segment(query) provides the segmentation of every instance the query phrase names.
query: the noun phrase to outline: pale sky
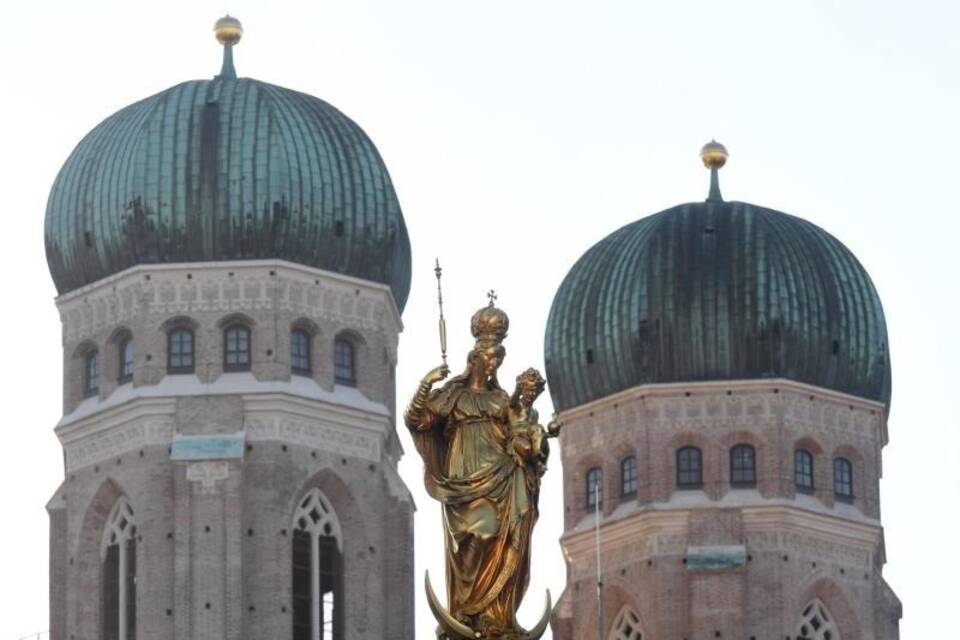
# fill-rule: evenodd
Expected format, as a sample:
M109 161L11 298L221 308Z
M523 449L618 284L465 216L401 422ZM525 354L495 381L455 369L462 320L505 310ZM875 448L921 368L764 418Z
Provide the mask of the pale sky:
M12 640L47 628L47 517L43 507L62 479L62 453L52 431L61 409L60 327L43 250L43 219L47 195L59 167L82 136L108 114L183 80L212 77L219 70L220 48L211 36L212 23L227 10L242 20L246 33L235 54L238 74L304 91L331 102L364 127L381 152L394 180L411 235L415 268L401 342L398 389L402 403L439 357L432 262L438 256L444 264L451 361L458 369L469 347L468 318L492 287L512 319L502 380L531 365L542 368L543 331L553 294L569 267L592 244L624 224L678 203L704 199L709 177L696 158L700 145L715 136L732 154L720 177L724 196L797 214L827 229L855 253L871 275L887 312L894 383L881 493L888 562L883 573L904 604L903 638L941 637L955 628L951 582L960 572L957 550L960 430L956 401L960 355L955 326L960 315L957 163L960 104L960 4L928 1L757 2L614 2L411 0L172 2L78 1L8 2L0 22L0 66L5 88L0 104L0 182L5 204L0 248L6 312L0 314L6 366L1 368L6 438L0 471L5 520L0 530L0 640ZM557 599L562 591L560 464L555 458L544 485L531 584L520 621L531 625L548 586ZM407 452L400 469L417 502L416 549L417 637L432 637L434 624L421 594L423 570L442 576L439 508L422 491L420 462L406 433L400 434ZM538 403L542 416L553 412L546 393Z

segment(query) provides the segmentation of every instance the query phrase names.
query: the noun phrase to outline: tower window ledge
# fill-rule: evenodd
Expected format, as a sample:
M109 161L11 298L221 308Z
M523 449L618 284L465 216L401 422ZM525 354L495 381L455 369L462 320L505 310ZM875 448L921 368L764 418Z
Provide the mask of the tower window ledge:
M203 382L194 374L166 376L156 385L143 385L136 387L125 385L118 387L104 400L94 397L84 400L70 413L61 418L56 428L60 429L90 416L140 398L160 398L164 397L284 393L307 399L351 408L387 417L391 414L385 405L367 398L361 391L353 387L335 386L333 391L323 389L314 379L294 375L291 380L259 381L250 372L224 373L214 381L209 383Z
M700 485L693 487L677 487L668 502L671 506L683 506L690 505L692 506L702 504L705 502L713 502Z

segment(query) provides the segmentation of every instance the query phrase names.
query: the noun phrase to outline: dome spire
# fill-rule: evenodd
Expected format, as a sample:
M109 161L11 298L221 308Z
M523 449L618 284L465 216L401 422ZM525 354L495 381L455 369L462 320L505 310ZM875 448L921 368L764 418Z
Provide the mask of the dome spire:
M214 28L214 32L216 39L224 46L222 68L217 78L234 79L237 77L233 61L232 49L240 40L243 33L243 29L239 20L228 14L216 21Z
M724 166L729 155L725 147L713 139L701 148L700 157L706 168L710 169L711 173L710 190L707 198L707 202L724 202L719 187L718 170Z

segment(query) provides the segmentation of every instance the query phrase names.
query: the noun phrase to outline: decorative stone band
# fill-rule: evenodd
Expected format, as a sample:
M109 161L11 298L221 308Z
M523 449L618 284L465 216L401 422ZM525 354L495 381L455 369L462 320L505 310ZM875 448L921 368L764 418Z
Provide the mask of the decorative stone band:
M688 546L686 550L685 564L687 571L718 571L738 568L746 565L746 549L744 545L717 545L713 546Z
M243 431L231 434L193 435L175 435L172 441L170 459L176 461L223 460L242 459L244 454L245 435Z
M387 285L280 260L245 260L237 261L138 265L60 296L56 300L67 342L131 322L144 313L168 316L209 312L223 313L278 309L293 311L319 321L342 323L363 330L386 330L388 335L396 336L402 329L400 313L390 289Z

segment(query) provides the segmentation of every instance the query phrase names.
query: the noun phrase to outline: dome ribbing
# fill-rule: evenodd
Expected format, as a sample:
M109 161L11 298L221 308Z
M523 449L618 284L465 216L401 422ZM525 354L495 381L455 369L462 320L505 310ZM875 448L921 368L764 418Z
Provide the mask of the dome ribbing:
M402 310L410 287L410 245L402 214L389 174L375 147L359 126L331 105L315 97L259 81L221 77L217 79L185 82L120 110L92 130L68 157L53 186L46 211L45 234L48 264L59 293L67 292L137 264L277 258L387 284Z
M885 322L880 300L866 271L842 243L814 224L780 212L740 202L711 201L681 205L629 224L594 245L571 269L556 294L549 317L545 339L546 372L555 407L561 411L640 384L782 377L888 403L891 379Z

